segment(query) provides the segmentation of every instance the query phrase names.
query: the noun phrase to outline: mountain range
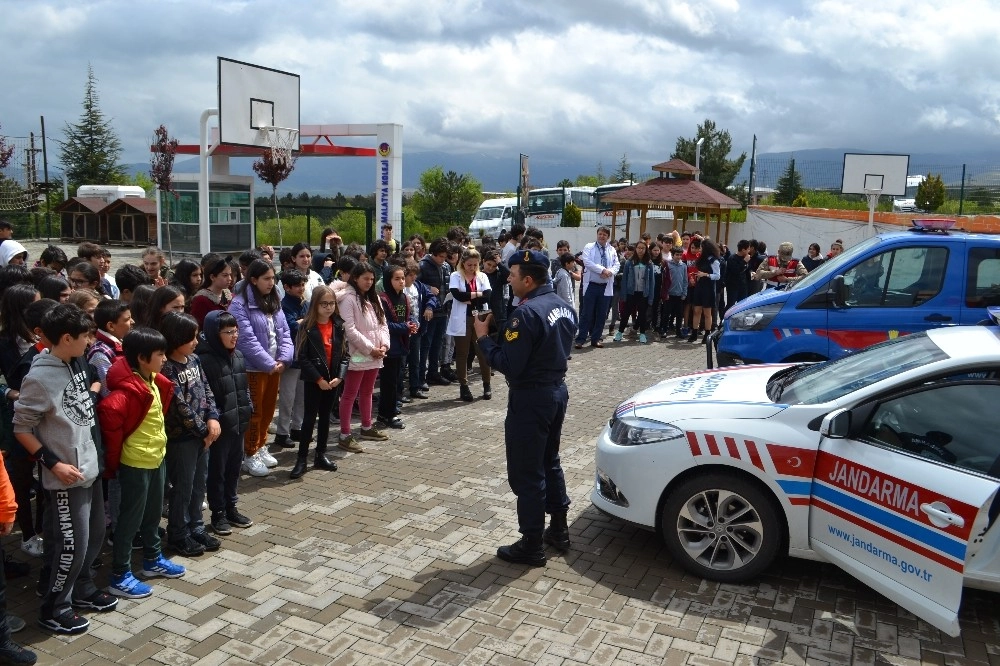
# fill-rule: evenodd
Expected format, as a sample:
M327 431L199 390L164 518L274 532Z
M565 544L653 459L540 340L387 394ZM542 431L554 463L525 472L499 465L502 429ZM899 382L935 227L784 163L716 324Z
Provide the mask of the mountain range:
M403 186L406 191L418 189L421 173L435 166L440 166L445 170L474 176L487 192L514 192L518 184L519 155L501 156L478 153L454 154L436 151L406 153L403 163ZM340 157L336 158L304 158L297 161L293 173L279 187L279 194L307 192L312 195L333 196L339 192L346 195L369 194L374 191L376 174L372 158ZM871 151L844 148L840 149L812 149L789 152L762 153L757 156L756 182L758 187L774 187L792 157L796 160L796 169L802 176L803 186L809 189L840 189L844 153L853 152L862 153ZM913 174L940 173L946 184L960 183L963 165L967 168L966 184L994 184L1000 183L1000 156L991 153L969 154L915 153L910 155L908 173ZM578 159L548 160L532 158L530 164L530 180L533 186L552 186L564 179L596 173L597 163ZM253 175L251 158L232 158L229 170L235 175ZM198 158L192 158L176 162L174 173L198 173ZM633 171L639 179L652 175L651 165L632 163ZM734 182L741 183L749 180L750 156ZM138 163L127 165L131 173L148 172L149 164ZM615 163L604 163L603 168L606 174L615 168ZM267 187L258 181L257 190L262 193Z

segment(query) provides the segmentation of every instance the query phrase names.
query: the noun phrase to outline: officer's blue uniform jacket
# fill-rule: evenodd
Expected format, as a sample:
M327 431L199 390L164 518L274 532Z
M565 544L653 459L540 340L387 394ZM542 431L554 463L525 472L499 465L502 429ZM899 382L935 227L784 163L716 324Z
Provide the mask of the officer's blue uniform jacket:
M530 388L560 383L564 380L567 369L567 358L571 353L573 340L577 330L577 316L575 311L546 284L529 293L509 315L504 330L500 333L504 338L504 345L499 345L488 337L480 338L479 343L491 366L506 376L511 389Z

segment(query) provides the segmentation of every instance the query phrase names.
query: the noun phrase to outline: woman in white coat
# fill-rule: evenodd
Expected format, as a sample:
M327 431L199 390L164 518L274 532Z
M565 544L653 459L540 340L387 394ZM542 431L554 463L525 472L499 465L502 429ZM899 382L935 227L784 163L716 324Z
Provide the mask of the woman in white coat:
M471 403L474 399L467 381L469 352L473 348L478 359L483 382L483 399L488 400L492 397L490 382L490 368L487 360L477 344L473 324L473 311L487 310L492 292L487 275L480 271L480 255L476 250L467 249L461 257L458 269L451 274L449 292L454 299L446 331L447 335L454 337L457 374L460 385L460 399Z

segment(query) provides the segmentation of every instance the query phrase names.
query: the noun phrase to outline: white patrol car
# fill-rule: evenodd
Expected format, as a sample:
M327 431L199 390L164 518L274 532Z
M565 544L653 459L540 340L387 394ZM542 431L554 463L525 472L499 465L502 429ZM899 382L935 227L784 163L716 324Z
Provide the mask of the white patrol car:
M659 531L677 562L703 577L726 582L746 581L766 569L780 553L831 562L951 636L960 633L957 618L963 585L1000 592L1000 497L1000 330L992 325L936 329L891 340L834 361L818 364L757 365L706 371L657 383L618 406L598 440L593 505L611 515Z

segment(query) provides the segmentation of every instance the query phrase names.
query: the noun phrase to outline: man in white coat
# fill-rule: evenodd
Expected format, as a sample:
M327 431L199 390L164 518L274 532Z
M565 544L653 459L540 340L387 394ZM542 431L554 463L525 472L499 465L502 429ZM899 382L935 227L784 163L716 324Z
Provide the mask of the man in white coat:
M606 227L602 226L597 229L597 241L586 245L581 255L584 265L583 288L583 296L580 309L580 323L574 348L581 349L589 336L592 347L603 347L601 340L604 325L612 299L614 276L618 273L619 259L616 250L608 244L611 231Z

